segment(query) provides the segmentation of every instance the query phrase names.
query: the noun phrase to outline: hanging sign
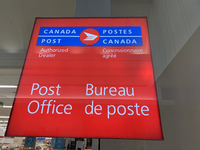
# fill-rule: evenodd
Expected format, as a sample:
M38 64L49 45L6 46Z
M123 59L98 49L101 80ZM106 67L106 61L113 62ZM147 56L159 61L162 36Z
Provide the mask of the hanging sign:
M14 136L79 137L102 138L150 139L163 139L154 77L147 24L147 18L61 18L57 19L53 18L38 18L36 20L22 73L12 111L6 135Z

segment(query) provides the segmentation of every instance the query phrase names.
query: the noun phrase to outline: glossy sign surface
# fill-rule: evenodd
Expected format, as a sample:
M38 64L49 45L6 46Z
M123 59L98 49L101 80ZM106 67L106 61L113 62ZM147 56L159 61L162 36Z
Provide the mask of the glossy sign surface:
M159 113L150 48L149 38L146 18L72 18L48 19L37 18L35 24L28 51L11 115L6 135L13 136L79 137L104 138L150 139L163 139Z

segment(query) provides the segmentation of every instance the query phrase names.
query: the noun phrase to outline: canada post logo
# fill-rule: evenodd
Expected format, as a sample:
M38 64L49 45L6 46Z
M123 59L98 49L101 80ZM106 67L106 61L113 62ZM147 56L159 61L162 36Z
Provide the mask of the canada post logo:
M98 31L92 28L88 28L88 29L83 30L80 35L80 40L83 44L88 45L92 45L96 44L99 40L100 39L100 35Z
M41 27L40 30L38 37L37 46L143 46L142 40L141 27L137 26L132 27L128 26L126 27L122 26L124 27Z

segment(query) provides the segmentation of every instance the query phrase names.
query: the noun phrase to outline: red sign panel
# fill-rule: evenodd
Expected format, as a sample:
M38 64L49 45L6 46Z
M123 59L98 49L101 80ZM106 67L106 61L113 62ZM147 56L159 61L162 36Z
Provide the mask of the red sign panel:
M152 63L148 31L146 18L76 18L44 19L40 18L36 20L26 59L19 84L6 135L9 136L16 136L79 137L104 138L150 139L163 139L160 120Z

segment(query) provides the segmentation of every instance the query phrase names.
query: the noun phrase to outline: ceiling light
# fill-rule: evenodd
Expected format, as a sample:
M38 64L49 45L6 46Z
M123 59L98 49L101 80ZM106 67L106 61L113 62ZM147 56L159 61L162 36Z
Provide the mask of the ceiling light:
M0 118L9 118L9 116L0 116Z
M3 122L5 121L1 122L0 121L0 125L9 123L7 122Z
M3 108L12 108L12 106L3 106Z
M0 124L4 123L8 123L8 121L6 120L0 120Z
M6 124L0 124L1 127L6 127L8 125Z
M17 86L13 85L0 85L0 88L17 88Z

